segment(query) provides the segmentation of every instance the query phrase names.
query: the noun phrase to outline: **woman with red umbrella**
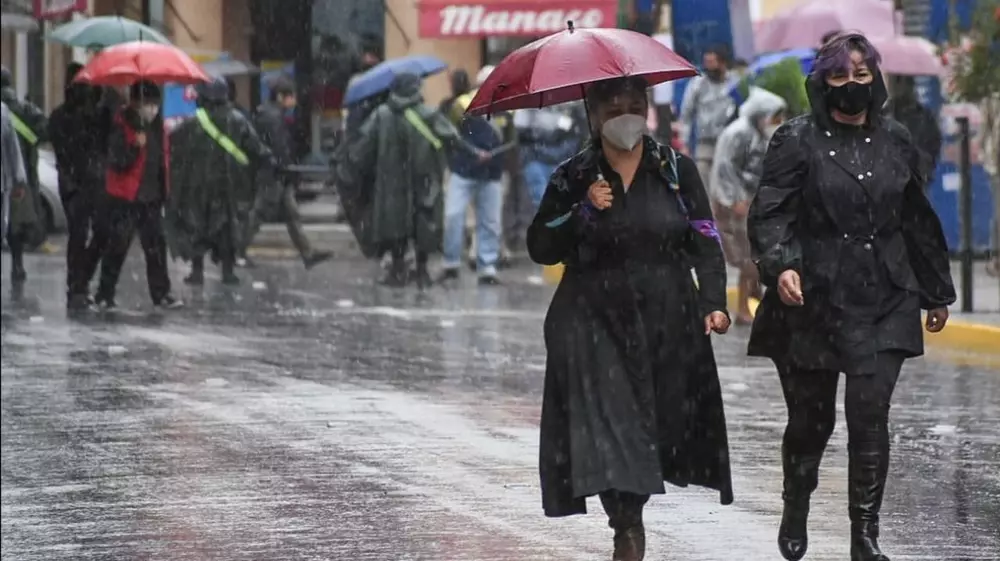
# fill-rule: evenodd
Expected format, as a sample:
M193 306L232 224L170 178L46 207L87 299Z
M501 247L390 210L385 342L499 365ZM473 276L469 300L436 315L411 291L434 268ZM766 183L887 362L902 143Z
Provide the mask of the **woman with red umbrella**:
M565 264L565 272L548 311L544 326L547 360L541 424L540 469L543 508L547 516L556 517L586 513L586 497L599 496L614 531L614 561L641 561L645 554L644 506L652 494L665 493L664 481L680 486L699 485L717 490L724 505L733 501L723 401L709 334L727 332L725 263L706 194L694 161L653 140L646 131L648 85L697 74L690 64L651 38L624 29L575 30L571 28L513 52L492 74L471 105L473 112L543 106L586 97L592 139L584 150L558 167L551 178L526 238L531 259L544 265ZM690 273L692 266L699 276L697 288Z
M154 306L170 309L182 307L183 303L172 295L167 265L167 250L161 212L169 192L169 151L160 110L162 96L158 83L173 82L190 84L208 81L208 77L187 55L173 46L137 41L113 46L101 51L77 74L76 81L107 86L130 86L129 104L118 109L112 119L107 149L106 192L102 224L95 228L94 236L106 241L102 258L99 287L94 300L105 309L114 309L117 283L131 243L137 232L146 259L147 281Z
M104 214L106 233L108 239L101 266L99 285L95 301L104 308L111 309L116 306L115 295L117 283L131 243L137 232L146 262L147 282L154 305L169 308L181 307L182 303L173 296L167 266L167 249L162 222L162 211L167 195L167 160L162 118L159 114L161 96L159 87L149 82L138 82L130 87L129 103L114 118L108 145L106 181L106 210Z
M536 262L549 265L561 262L567 267L544 322L548 355L541 429L541 471L544 509L549 517L585 513L584 497L598 494L615 533L615 561L642 560L646 543L641 512L650 495L664 492L664 480L679 486L700 485L719 490L723 504L732 502L727 436L719 380L709 333L726 333L730 323L726 308L726 269L707 197L694 161L646 135L647 82L640 76L602 81L591 86L587 95L593 139L588 148L556 169L527 237L529 253ZM689 273L692 265L699 276L697 289Z

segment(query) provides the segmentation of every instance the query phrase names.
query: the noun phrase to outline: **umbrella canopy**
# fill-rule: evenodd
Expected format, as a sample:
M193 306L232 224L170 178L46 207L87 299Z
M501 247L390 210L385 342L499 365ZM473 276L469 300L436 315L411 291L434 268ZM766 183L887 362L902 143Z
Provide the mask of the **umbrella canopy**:
M752 64L748 67L748 75L754 77L758 76L765 70L774 66L788 58L793 58L798 59L802 67L803 74L808 75L811 71L815 59L816 51L811 48L800 48L771 53L764 54L756 58Z
M447 67L446 63L436 57L425 55L411 55L390 60L380 63L359 76L350 83L345 94L343 104L351 105L389 90L390 86L397 75L407 73L425 77L444 71Z
M173 46L146 42L131 42L113 46L101 51L77 74L76 81L106 86L125 86L140 81L147 81L160 84L170 82L184 84L207 82L209 78L199 65L192 60L187 54Z
M910 76L940 76L943 72L944 68L940 59L936 54L936 47L926 39L910 36L891 36L889 37L870 37L869 39L882 55L881 72L888 74Z
M74 21L61 26L50 33L47 39L75 47L106 47L128 42L140 41L170 45L171 41L158 31L139 22L119 16L101 16Z
M696 69L686 60L653 38L630 30L605 28L591 29L575 29L571 23L567 30L543 38L513 52L500 63L481 87L466 112L479 115L501 111L548 106L584 98L586 86L597 81L628 76L641 76L651 85L697 75Z
M895 35L895 19L892 2L877 0L804 0L790 8L780 12L774 17L764 22L756 33L756 44L758 52L773 52L795 49L817 47L826 33L837 30L853 30L858 31L869 37L876 36L889 37Z

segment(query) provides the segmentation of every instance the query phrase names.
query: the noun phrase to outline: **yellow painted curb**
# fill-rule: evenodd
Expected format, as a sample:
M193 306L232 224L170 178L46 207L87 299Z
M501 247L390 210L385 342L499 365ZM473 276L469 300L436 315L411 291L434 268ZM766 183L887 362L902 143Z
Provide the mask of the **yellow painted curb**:
M982 324L952 320L941 333L925 333L925 344L929 347L946 352L960 362L980 366L1000 367L1000 327ZM547 284L558 284L564 270L562 264L553 266L544 266L543 278ZM736 288L728 288L727 293L727 305L730 310L735 310L738 306L738 296ZM750 303L751 313L755 312L760 302L753 298Z

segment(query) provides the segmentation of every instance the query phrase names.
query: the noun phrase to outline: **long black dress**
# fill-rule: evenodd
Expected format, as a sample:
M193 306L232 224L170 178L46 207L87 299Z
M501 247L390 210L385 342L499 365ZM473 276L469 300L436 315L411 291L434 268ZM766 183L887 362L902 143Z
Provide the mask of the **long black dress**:
M819 87L812 79L807 84L813 113L795 118L778 129L769 146L758 193L751 206L748 221L749 239L764 284L769 287L757 312L749 344L749 355L768 357L797 368L839 371L851 375L870 371L879 352L898 351L911 358L924 352L920 310L944 307L955 301L946 245L940 222L924 193L923 157L902 125L888 117L873 113L864 127L844 126L831 120ZM802 307L783 306L774 288L781 273L792 268L800 273L805 303ZM872 108L882 107L887 95L880 75L873 84Z
M565 263L565 273L549 307L544 330L548 354L541 426L540 471L544 511L549 517L586 513L585 498L610 489L643 495L664 493L663 480L682 486L693 484L720 490L722 504L733 502L726 428L718 374L709 336L704 333L704 315L726 309L726 274L724 261L705 192L694 162L645 137L643 158L628 193L597 147L593 145L557 168L526 237L531 258L541 264ZM588 186L601 174L613 185L614 205L600 213L585 203ZM691 274L692 266L699 277L697 289Z

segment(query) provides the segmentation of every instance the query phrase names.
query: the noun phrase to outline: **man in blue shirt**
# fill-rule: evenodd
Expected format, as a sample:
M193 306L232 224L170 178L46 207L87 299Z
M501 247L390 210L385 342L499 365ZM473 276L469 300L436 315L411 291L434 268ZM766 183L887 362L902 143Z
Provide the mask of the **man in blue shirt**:
M500 253L503 158L488 158L489 153L502 145L502 131L506 125L507 115L498 115L491 118L465 116L464 112L476 94L475 90L456 98L452 107L451 115L457 122L462 137L482 152L478 156L458 151L452 154L449 162L451 174L445 201L445 219L443 273L440 281L456 280L459 276L464 245L465 219L469 203L475 204L476 229L477 271L481 285L498 285L497 269ZM477 89L486 79L494 67L488 66L483 68L477 76Z

